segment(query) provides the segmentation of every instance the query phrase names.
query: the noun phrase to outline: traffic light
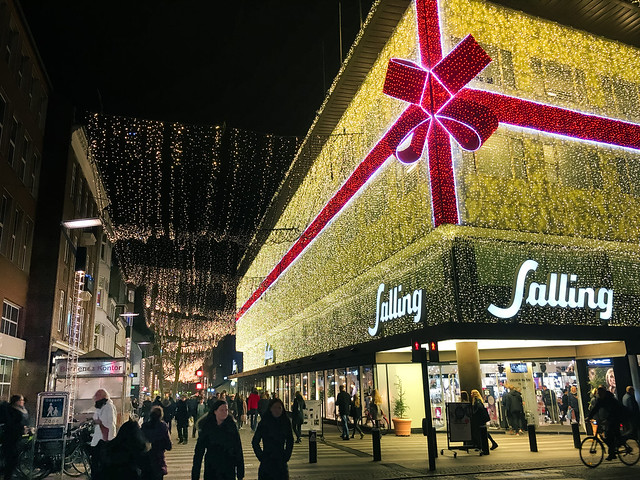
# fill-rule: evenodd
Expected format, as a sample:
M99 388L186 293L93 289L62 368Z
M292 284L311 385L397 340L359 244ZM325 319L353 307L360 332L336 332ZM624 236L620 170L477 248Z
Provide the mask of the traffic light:
M203 384L199 382L196 385L196 389L199 391L203 389Z
M203 375L203 371L200 367L196 372L196 376L198 377L202 377Z
M421 343L417 340L412 340L412 363L421 363L426 360L426 353L425 349L421 347Z
M439 363L439 357L438 342L433 340L428 342L429 350L429 361L433 363Z

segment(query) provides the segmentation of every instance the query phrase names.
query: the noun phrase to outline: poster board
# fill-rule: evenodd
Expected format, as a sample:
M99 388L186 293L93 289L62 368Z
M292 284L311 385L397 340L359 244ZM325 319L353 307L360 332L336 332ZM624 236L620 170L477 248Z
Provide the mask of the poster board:
M306 408L303 411L303 422L301 426L301 432L307 432L310 430L320 430L322 426L322 414L321 416L322 401L318 400L306 400L305 403Z
M472 440L471 427L471 404L466 402L451 402L446 404L447 428L450 443L451 442L466 442Z

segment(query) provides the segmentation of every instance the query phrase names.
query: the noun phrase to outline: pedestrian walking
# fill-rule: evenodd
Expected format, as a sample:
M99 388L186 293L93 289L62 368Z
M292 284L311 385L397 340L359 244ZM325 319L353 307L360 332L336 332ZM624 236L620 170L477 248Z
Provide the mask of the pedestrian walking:
M625 395L623 396L622 403L628 412L628 422L630 433L636 438L640 438L640 409L635 397L635 389L631 386L627 386Z
M147 399L148 400L144 400L140 409L140 416L142 419L143 423L145 423L149 421L149 417L151 410L152 406L153 406L151 401Z
M100 472L105 480L137 480L142 478L142 470L146 460L146 452L150 449L137 421L131 419L123 424L114 439L106 443L99 448L100 456ZM92 479L96 478L92 469Z
M189 423L193 423L192 434L192 438L195 438L196 422L197 418L197 407L200 396L196 395L192 395L187 401L187 408L189 416Z
M171 395L167 394L166 398L164 399L162 403L164 414L164 420L167 424L170 434L172 430L172 422L175 416L176 403Z
M247 418L247 404L243 396L239 392L236 396L236 409L238 418L237 419L238 429L241 430L246 422Z
M341 421L343 425L342 434L342 439L349 440L349 428L348 419L350 411L351 401L350 395L346 391L345 386L343 383L339 388L339 393L336 399L336 404Z
M190 418L186 396L182 396L176 404L175 413L175 417L178 434L179 444L188 444L188 436L189 418Z
M486 423L490 421L490 417L483 400L478 390L474 389L471 392L472 413L471 420L471 430L474 446L479 449L482 449L480 432L482 426L486 426ZM498 445L489 433L487 433L491 445L490 449L492 450L496 449Z
M509 393L506 396L506 408L508 420L511 427L515 434L519 435L523 433L522 426L522 418L524 414L523 401L521 394L515 387L511 386Z
M4 424L2 434L2 453L5 463L4 474L4 478L10 480L17 467L20 453L19 448L21 437L26 433L28 426L28 413L24 405L25 401L23 395L13 395L10 399L9 403L4 402L0 408L0 423Z
M264 417L268 410L270 398L268 392L263 392L258 402L258 412L260 416L260 419Z
M196 437L197 426L198 422L203 416L206 412L206 406L204 402L204 398L200 395L197 400L198 402L196 406L195 415L193 421L192 434L192 438Z
M300 392L298 390L295 394L292 409L292 419L293 431L296 436L296 443L301 443L301 426L303 422L304 418L304 410L306 406L305 402Z
M91 456L92 480L101 480L109 477L103 477L103 469L100 464L101 458L101 450L106 446L104 442L108 442L114 439L116 435L116 421L117 415L115 406L111 400L107 391L103 389L98 389L93 397L96 409L93 415L93 421L95 425L93 436L91 442Z
M370 404L369 411L374 427L378 428L380 423L383 419L382 400L381 396L378 390L374 389L372 393L372 398Z
M199 480L203 457L205 465L204 470L204 480L242 480L244 476L244 460L240 436L235 424L228 412L228 406L225 400L217 400L212 405L211 409L199 422L198 438L194 454L191 480Z
M143 469L143 480L162 480L162 477L168 473L165 458L165 451L171 450L172 444L166 423L162 420L163 416L163 411L161 406L153 406L149 414L149 420L142 425L142 432L147 441L151 444Z
M260 397L256 388L254 388L251 393L248 397L247 402L248 413L250 418L251 430L254 431L256 430L258 419L257 421L258 413L258 402L260 401Z
M567 416L570 423L580 423L580 415L578 395L576 386L571 386L570 390L567 395L568 399L568 403Z
M276 398L269 401L267 412L259 422L252 440L252 447L260 463L258 474L258 480L288 480L289 476L287 463L291 457L293 446L293 437L291 424L286 414L283 402Z
M351 434L351 438L354 438L357 429L360 434L361 439L365 436L360 425L362 418L362 406L359 395L358 393L355 393L351 404L350 411L350 415L352 418L354 426L353 433Z

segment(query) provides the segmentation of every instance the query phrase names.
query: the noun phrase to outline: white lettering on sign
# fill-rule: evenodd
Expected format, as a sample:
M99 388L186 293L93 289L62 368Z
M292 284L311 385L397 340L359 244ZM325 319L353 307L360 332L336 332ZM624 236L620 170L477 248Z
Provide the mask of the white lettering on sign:
M526 286L527 275L537 270L538 264L535 260L527 260L520 265L516 278L511 305L505 309L492 304L488 307L488 311L493 315L499 318L507 319L516 316L524 303L533 306L546 306L564 308L587 308L596 311L596 318L603 320L608 320L612 317L613 303L613 289L584 287L576 287L577 275L552 273L548 275L547 284L540 284L536 282L531 282ZM527 290L527 296L525 300L525 290Z
M382 301L382 295L385 289L385 284L383 283L378 286L376 305L376 313L375 326L368 328L368 332L371 336L375 336L379 331L381 323L384 323L390 320L397 319L409 315L414 315L414 323L420 322L422 314L423 295L423 291L419 289L402 296L402 284L388 291L388 300Z

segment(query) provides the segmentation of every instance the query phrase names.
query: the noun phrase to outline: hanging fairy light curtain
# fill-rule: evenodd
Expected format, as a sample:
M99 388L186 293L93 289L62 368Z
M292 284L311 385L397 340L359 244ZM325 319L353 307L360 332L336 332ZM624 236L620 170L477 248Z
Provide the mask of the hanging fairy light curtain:
M281 137L220 126L188 125L95 114L87 118L87 133L91 154L102 176L110 203L108 212L113 224L115 251L127 281L147 288L146 304L151 311L199 315L209 318L232 318L235 307L236 265L254 234L258 223L298 148L299 142L296 137Z

